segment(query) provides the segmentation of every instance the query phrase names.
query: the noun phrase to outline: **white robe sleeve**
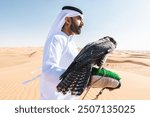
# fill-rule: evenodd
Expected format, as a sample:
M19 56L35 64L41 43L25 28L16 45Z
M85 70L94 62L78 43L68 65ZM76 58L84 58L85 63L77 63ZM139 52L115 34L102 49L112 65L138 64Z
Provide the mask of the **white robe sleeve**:
M65 37L55 36L52 40L48 40L44 48L43 62L42 71L42 75L40 83L40 98L46 100L44 99L49 100L61 99L66 100L75 99L76 97L69 95L71 94L65 95L57 92L56 87L60 81L59 78L65 71L66 67L62 65L60 65L60 60L61 62L65 61L64 64L66 64L66 60L69 58L65 59L61 58L67 56L62 56L66 53L66 47L68 47L68 45ZM69 56L68 54L66 55ZM63 67L60 67L61 66Z
M56 36L50 41L52 42L47 42L47 44L45 46L44 52L43 67L43 72L45 76L43 77L47 80L49 80L54 83L58 83L60 75L64 73L65 69L60 67L59 64L62 54L62 51L63 53L65 47L64 45L64 41L63 39Z

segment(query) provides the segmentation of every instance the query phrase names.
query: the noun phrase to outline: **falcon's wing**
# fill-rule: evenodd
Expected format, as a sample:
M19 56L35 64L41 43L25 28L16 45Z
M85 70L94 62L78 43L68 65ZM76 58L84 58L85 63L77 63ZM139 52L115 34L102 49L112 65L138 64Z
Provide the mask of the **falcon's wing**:
M58 92L62 92L64 94L68 93L66 92L71 92L72 95L81 95L85 88L89 82L91 73L91 69L93 65L101 62L106 54L112 51L113 51L116 46L115 43L116 43L113 39L111 40L108 38L103 38L99 40L89 44L83 48L80 52L76 57L72 63L68 68L60 77L61 81L57 86L57 88Z
M75 69L71 72L69 72L65 78L65 79L62 80L57 86L57 88L58 92L62 92L64 94L68 93L66 92L71 92L71 95L81 95L88 83L90 79L91 71L91 66L92 65L88 64L79 69Z

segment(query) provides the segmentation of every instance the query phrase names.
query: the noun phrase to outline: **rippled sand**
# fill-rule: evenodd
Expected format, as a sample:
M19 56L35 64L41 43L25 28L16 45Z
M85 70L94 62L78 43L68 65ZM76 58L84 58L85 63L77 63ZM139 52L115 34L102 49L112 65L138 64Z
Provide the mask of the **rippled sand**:
M31 99L35 100L39 99L40 94L39 93L39 86L40 80L39 78L29 83L25 82L26 81L30 80L39 74L40 74L40 70L37 70L40 68L42 61L42 48L0 48L0 99L3 100L27 100ZM104 90L103 94L99 96L98 100L107 100L111 99L116 100L137 100L137 99L141 100L145 100L150 99L150 52L148 51L119 51L117 50L108 56L108 59L105 65L105 69L106 68L113 71L117 73L121 76L122 80L122 87L119 89L112 91ZM100 90L101 89L91 88L90 90L84 99L93 99ZM81 97L82 98L86 92L85 91Z

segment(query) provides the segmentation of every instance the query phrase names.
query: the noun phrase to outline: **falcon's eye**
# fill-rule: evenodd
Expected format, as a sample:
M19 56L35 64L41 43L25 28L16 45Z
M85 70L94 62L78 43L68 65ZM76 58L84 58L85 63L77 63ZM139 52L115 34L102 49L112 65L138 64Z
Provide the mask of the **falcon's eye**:
M113 38L109 38L110 41L115 45L117 45L117 43Z

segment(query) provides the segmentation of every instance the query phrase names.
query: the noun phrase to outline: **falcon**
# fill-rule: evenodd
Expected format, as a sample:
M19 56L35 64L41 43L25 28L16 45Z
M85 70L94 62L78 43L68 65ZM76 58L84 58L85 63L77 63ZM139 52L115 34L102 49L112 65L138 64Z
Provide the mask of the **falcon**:
M61 93L66 94L68 91L72 95L80 96L84 90L89 84L91 79L91 75L92 67L96 65L100 68L102 67L103 61L106 55L111 52L115 49L117 44L115 40L111 37L107 36L88 44L83 48L75 58L74 60L67 69L60 77L60 82L56 87L58 92L63 92Z

